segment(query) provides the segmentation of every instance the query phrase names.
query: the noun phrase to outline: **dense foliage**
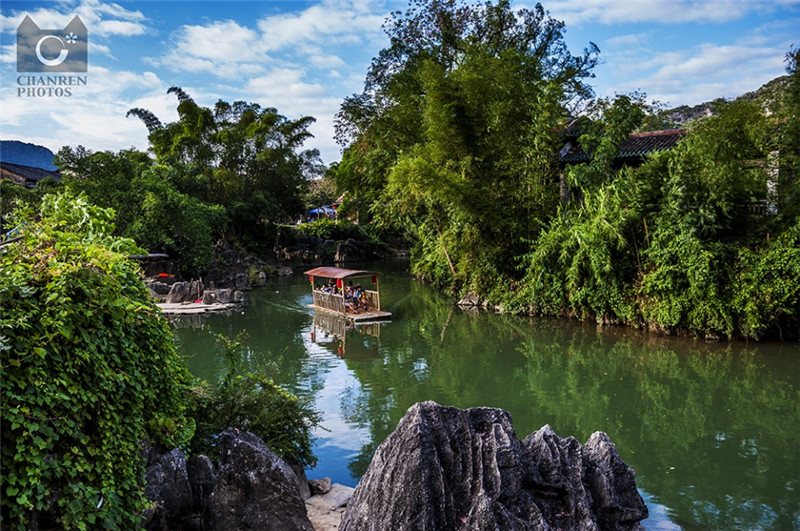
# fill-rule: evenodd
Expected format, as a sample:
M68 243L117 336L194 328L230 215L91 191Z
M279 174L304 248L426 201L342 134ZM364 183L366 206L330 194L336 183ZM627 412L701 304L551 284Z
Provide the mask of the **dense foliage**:
M800 259L797 236L800 193L798 155L800 113L796 49L788 54L789 74L784 91L772 95L768 113L755 101L715 102L716 116L696 122L677 148L623 167L617 157L619 144L633 132L657 129L663 118L637 93L592 102L585 81L596 63L598 50L592 45L576 58L567 51L563 39L564 24L550 18L540 5L514 14L505 0L479 4L453 0L442 2L414 2L407 13L394 13L385 26L391 44L378 54L367 74L364 92L345 100L337 118L337 132L346 149L334 172L338 187L349 194L341 209L406 232L413 242L412 271L456 292L474 291L513 310L586 319L725 337L780 335L788 324L795 334L800 302ZM559 153L574 132L591 162L566 167Z
M362 225L350 222L346 220L339 220L335 221L327 219L320 219L312 222L302 224L297 227L295 232L298 236L305 237L314 237L326 240L344 241L348 239L352 239L373 244L379 244L383 243L386 235L378 226L372 225Z
M176 347L171 330L138 275L138 269L126 256L142 252L131 240L112 236L114 212L88 204L85 196L45 195L39 217L24 209L12 213L7 220L18 225L13 238L0 246L0 307L0 367L3 410L0 425L3 471L0 487L3 528L40 529L137 528L146 502L143 497L144 446L149 443L161 448L178 448L215 457L215 435L230 426L260 435L275 453L294 463L311 466L316 462L311 449L311 430L319 420L316 413L261 372L241 372L242 341L221 338L229 370L215 387L199 381L193 384Z
M240 101L232 104L219 100L212 109L200 106L180 88L172 87L169 91L178 97L178 121L164 124L148 110L137 108L127 114L139 117L148 128L151 146L158 162L174 167L188 165L196 176L191 185L195 187L194 195L207 202L223 205L231 222L228 228L247 243L262 237L266 228L274 221L296 219L305 209L301 198L307 189L307 180L323 172L317 150L301 150L302 144L312 135L307 131L314 118L306 117L291 121L273 108L262 108L256 104Z
M335 173L338 185L349 192L350 203L341 207L357 211L361 222L373 215L378 221L403 229L415 243L412 266L415 272L442 285L483 287L500 283L514 268L514 257L523 252L522 237L531 237L554 208L559 194L551 192L558 181L558 128L568 104L577 105L592 93L584 82L595 65L597 50L593 45L579 56L570 55L563 40L563 23L551 19L540 5L514 13L506 0L475 5L455 0L440 2L413 2L410 11L393 13L385 27L391 43L373 60L363 93L346 99L337 118L338 141L349 144Z
M581 140L594 155L591 163L569 169L568 181L579 188L584 201L567 204L533 243L522 263L522 288L513 300L537 314L572 314L584 318L617 321L664 330L688 330L695 333L729 337L740 335L757 339L767 333L783 336L782 326L792 324L789 333L795 333L800 302L800 220L797 204L800 191L796 125L800 115L797 97L789 94L770 118L756 103L744 101L720 105L717 115L697 123L674 150L650 156L641 167L617 169L611 165L618 141L638 125L645 115L630 109L632 102L628 97L619 97ZM799 84L797 72L791 67L793 84Z
M82 147L66 147L58 152L57 163L62 172L64 185L70 190L85 194L93 204L115 209L117 234L133 239L148 251L166 253L176 259L184 273L195 275L207 267L213 256L215 243L221 239L246 247L254 247L274 239L275 223L297 219L305 208L309 179L322 173L317 150L301 150L302 143L311 136L307 129L314 119L307 117L292 121L279 114L275 109L244 102L217 102L213 110L198 105L180 87L169 90L178 96L178 122L163 124L146 109L133 109L128 113L142 119L148 128L152 151L156 158L135 150L124 150L117 153L90 151Z
M0 369L2 373L2 476L0 483L3 528L133 528L145 503L142 494L144 464L141 453L143 439L172 447L184 442L192 433L192 423L184 417L185 397L189 376L177 352L170 329L126 256L137 251L132 241L109 236L113 212L90 205L84 197L61 195L44 197L40 219L21 213L11 219L19 225L20 239L0 247L0 324Z
M152 252L163 252L175 257L185 271L195 273L207 266L213 254L216 238L223 233L228 219L224 207L198 197L204 181L202 175L192 174L190 166L157 164L147 154L133 150L116 153L100 152L92 153L80 147L76 148L64 147L58 154L59 165L64 173L63 181L66 188L77 193L84 193L93 204L114 209L117 234L133 239L141 246Z
M191 415L196 420L196 431L190 445L190 453L208 455L214 460L218 454L216 447L216 436L228 426L253 433L262 438L273 452L289 462L307 466L315 466L316 459L312 452L311 430L319 423L319 415L309 405L276 384L263 368L252 371L244 371L242 358L246 351L241 334L233 340L220 335L217 339L226 361L226 371L221 380L213 386L204 383L195 389Z

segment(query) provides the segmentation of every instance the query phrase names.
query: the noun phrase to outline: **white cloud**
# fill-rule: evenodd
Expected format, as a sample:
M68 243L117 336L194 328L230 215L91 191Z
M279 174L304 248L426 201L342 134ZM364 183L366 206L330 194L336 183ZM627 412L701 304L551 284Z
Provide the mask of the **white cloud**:
M665 23L706 22L722 23L742 19L752 12L769 11L782 5L787 6L800 4L797 0L785 0L777 2L773 0L649 0L640 1L620 0L554 0L544 5L555 19L566 21L567 27L589 23L613 24L649 22Z
M648 41L652 38L650 33L644 32L645 33L627 34L609 38L604 41L604 47L607 46L612 48L629 47L637 46L648 43Z
M386 17L386 13L372 11L376 8L368 2L324 2L297 13L288 13L266 17L257 23L263 34L263 40L268 50L272 51L290 48L300 43L325 43L326 47L333 45L363 43L374 38L381 33L381 26Z
M116 35L127 36L144 34L147 30L146 19L141 12L128 10L116 4L109 4L94 0L84 0L78 3L63 2L52 8L39 8L32 10L12 10L10 15L0 14L0 32L15 32L27 13L41 29L61 29L77 14L87 27L90 38L97 37L108 37Z
M273 63L273 59L268 56L257 32L232 20L216 21L203 25L184 25L173 34L171 48L163 57L148 59L152 64L167 67L175 71L198 72L205 72L224 78L235 76L255 75L264 71L266 64Z
M316 117L315 110L327 109L328 105L331 101L339 102L339 98L331 97L327 88L321 84L304 81L305 73L302 69L277 68L264 75L253 78L247 81L242 90L246 96L263 105L277 108L280 113L289 116L311 115Z
M3 137L35 142L56 151L65 145L83 145L95 151L109 150L116 151L133 147L144 150L148 147L146 127L137 118L126 118L127 111L134 107L146 107L167 121L175 118L175 104L174 97L167 95L165 84L152 72L113 71L90 65L86 86L71 87L71 97L18 97L15 86L4 87L2 94L3 108Z
M177 40L177 52L199 58L222 62L243 62L259 60L263 58L263 52L253 44L258 41L258 33L231 20L224 20L201 26L184 26L178 31Z
M734 97L756 89L781 73L783 54L773 47L756 47L737 44L727 45L716 45L707 43L689 49L654 55L651 60L626 63L630 68L629 72L637 68L644 74L608 88L614 92L624 93L634 90L645 90L650 98L661 101L671 106L686 104L692 105L722 97ZM622 63L618 63L617 67L624 68Z
M2 46L0 53L0 63L16 63L17 58L16 51L16 44L11 44Z
M107 20L109 21L100 20L91 25L87 24L87 29L91 28L91 36L97 35L104 36L116 35L129 36L144 34L147 28L141 24L136 22L116 20Z
M96 54L100 54L108 56L112 56L111 50L109 46L98 44L90 40L88 44L89 48L89 54L92 55Z

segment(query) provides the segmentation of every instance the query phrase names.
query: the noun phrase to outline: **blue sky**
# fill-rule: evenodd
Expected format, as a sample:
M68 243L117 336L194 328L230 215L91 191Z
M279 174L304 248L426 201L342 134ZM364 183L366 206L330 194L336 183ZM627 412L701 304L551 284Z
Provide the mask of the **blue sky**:
M223 1L203 0L113 2L86 0L57 2L4 0L0 5L0 137L36 143L57 151L62 145L82 145L92 150L147 149L146 129L138 119L124 117L131 107L147 107L165 122L176 118L176 98L165 93L170 86L179 85L199 103L210 107L219 99L230 101L243 100L273 107L291 119L310 114L318 120L311 129L315 136L306 146L319 149L326 164L339 159L340 151L333 139L333 117L344 97L361 90L370 59L388 42L380 26L391 11L405 9L407 3L395 0ZM598 97L637 90L669 106L700 103L719 97L735 97L785 73L784 56L792 45L800 46L800 0L554 0L541 2L553 17L566 22L566 40L572 53L578 53L591 41L599 45L601 63L592 82ZM43 29L62 28L77 14L87 27L89 46L87 85L73 88L71 97L19 97L16 67L16 30L26 13ZM531 5L513 0L514 7Z

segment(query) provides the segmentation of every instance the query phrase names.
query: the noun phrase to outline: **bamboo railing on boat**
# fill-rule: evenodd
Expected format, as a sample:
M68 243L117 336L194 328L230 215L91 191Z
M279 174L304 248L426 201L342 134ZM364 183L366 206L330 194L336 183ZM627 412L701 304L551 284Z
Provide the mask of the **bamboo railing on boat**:
M311 284L313 300L311 307L319 311L334 313L354 321L382 319L391 317L391 313L382 311L379 290L378 274L373 271L347 269L335 267L318 267L305 272ZM362 287L360 298L348 299L345 295L347 289L352 287L352 282L356 279L362 279L366 284L366 279L370 279L375 289L366 289ZM327 279L322 285L317 285L318 279ZM345 286L346 280L351 286Z

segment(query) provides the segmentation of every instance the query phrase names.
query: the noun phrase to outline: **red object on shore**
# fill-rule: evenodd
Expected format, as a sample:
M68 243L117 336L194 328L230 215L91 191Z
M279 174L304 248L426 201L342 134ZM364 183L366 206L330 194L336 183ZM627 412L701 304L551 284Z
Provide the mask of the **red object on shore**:
M159 273L158 276L160 278L167 278L169 275L166 273Z

